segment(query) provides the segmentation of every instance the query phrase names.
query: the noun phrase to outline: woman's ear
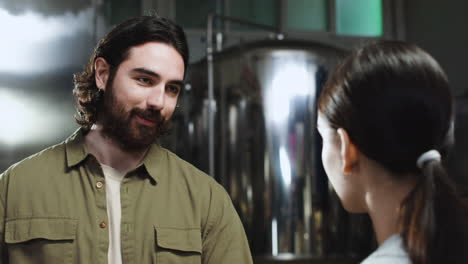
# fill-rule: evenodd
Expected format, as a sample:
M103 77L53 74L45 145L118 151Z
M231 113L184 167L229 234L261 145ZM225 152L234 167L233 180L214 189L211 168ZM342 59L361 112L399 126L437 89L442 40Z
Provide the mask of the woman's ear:
M343 166L342 169L343 173L349 173L354 169L356 168L359 161L359 152L357 148L354 144L350 139L348 133L342 128L338 128L337 132L339 136L341 149L340 154Z
M96 85L100 90L105 91L107 83L109 76L110 68L108 64L104 58L100 57L98 57L95 61L94 65L95 69L95 79Z

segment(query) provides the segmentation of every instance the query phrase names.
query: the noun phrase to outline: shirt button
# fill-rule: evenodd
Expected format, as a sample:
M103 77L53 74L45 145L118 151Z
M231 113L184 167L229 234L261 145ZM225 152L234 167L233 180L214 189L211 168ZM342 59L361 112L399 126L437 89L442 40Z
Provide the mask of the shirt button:
M99 189L101 189L103 187L103 183L99 181L99 182L96 183L96 187Z
M103 229L107 227L107 223L104 221L103 221L99 224L100 228L102 228Z

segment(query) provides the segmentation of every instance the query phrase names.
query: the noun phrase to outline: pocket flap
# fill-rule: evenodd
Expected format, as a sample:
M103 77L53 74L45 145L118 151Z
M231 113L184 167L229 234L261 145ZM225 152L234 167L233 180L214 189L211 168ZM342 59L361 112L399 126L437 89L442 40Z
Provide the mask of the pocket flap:
M34 239L63 240L74 240L76 235L77 223L77 219L63 218L30 218L26 219L21 219L7 220L5 227L5 243L19 243Z
M156 233L156 240L158 247L180 251L191 252L196 252L201 253L202 249L202 245L201 234L200 229L185 229L167 228L155 227Z

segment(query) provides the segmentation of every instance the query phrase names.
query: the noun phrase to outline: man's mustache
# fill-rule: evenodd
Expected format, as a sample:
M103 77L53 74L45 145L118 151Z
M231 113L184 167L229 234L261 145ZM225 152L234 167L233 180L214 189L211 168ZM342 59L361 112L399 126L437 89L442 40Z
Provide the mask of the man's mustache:
M163 119L159 110L151 109L145 109L147 110L140 109L136 108L138 109L133 109L132 112L133 115L137 115L140 117L155 123L159 123L163 121Z

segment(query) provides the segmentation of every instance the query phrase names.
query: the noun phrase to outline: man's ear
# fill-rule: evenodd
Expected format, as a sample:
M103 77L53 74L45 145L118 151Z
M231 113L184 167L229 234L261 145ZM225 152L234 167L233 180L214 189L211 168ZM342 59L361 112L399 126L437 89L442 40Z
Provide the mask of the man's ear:
M343 168L342 166L343 173L348 173L352 171L357 165L359 161L359 152L357 148L354 144L350 139L348 133L343 128L339 128L337 131L338 134L340 139L340 145L341 147L340 156L342 160Z
M110 69L109 65L104 58L100 57L98 57L95 61L94 65L95 69L95 79L96 85L100 90L105 91L105 90L107 83L109 77Z

